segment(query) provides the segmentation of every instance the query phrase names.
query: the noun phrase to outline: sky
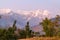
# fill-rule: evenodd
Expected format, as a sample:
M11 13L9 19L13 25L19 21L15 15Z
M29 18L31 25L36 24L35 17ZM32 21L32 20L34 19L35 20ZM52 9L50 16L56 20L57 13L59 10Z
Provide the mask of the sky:
M36 9L44 10L48 10L50 13L52 17L53 17L58 14L60 14L60 0L0 0L0 9L5 8L9 8L13 10L38 10Z

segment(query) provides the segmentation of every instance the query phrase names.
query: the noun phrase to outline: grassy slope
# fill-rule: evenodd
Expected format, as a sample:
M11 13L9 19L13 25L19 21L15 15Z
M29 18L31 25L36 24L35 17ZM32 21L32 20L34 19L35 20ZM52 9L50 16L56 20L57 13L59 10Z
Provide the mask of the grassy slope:
M18 39L21 40L60 40L60 38L58 37L35 37L33 38L22 39Z

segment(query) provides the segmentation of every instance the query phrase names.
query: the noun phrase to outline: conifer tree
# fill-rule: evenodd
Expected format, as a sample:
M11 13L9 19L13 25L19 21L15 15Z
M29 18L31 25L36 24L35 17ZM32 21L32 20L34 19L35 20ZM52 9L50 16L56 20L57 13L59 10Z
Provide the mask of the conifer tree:
M29 38L31 34L30 32L30 28L29 23L28 21L26 27L25 25L26 34L26 38Z
M13 29L16 30L17 29L16 24L17 21L15 20L13 24Z

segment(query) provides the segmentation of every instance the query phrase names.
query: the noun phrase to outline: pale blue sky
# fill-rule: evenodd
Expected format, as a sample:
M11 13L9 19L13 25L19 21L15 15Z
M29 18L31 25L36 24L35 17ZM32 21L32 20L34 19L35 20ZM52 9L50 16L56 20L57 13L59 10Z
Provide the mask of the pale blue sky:
M15 10L19 10L17 9L24 10L36 10L37 9L48 10L52 12L51 14L55 15L58 14L59 10L60 12L60 0L0 0L0 8L9 8Z

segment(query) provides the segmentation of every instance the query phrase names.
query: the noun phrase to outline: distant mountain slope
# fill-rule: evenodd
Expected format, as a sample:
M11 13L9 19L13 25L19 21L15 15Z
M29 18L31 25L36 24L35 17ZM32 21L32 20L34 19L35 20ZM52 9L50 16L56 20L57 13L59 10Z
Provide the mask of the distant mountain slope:
M41 32L43 29L41 25L36 25L32 27L31 27L33 31L37 32Z
M12 25L15 19L16 21L17 19L17 25L16 23L17 27L23 28L21 27L24 27L27 21L31 22L30 23L30 26L38 25L41 20L42 22L42 18L43 19L46 17L48 17L49 13L47 10L40 10L28 11L16 10L18 11L13 11L10 9L0 9L0 14L1 18L0 19L0 26L4 26L2 27L6 26L4 27L8 26L12 26Z

